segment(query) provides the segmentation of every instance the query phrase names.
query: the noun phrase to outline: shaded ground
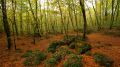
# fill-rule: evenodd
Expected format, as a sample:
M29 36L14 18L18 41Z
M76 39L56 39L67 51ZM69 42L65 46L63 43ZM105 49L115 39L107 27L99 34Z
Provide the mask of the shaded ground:
M50 36L52 37L45 39L44 38L40 39L37 38L37 40L36 45L32 44L32 38L30 37L18 37L17 42L16 40L17 46L18 49L20 49L16 51L13 49L10 51L6 50L6 45L5 45L6 43L5 36L3 33L2 36L0 38L0 67L24 67L23 63L24 59L20 57L22 56L21 55L27 51L28 50L34 50L38 49L42 51L45 51L48 47L49 43L56 40L61 40L63 37L63 35ZM120 67L120 56L119 58L120 54L120 37L117 37L106 35L99 33L92 33L94 34L89 34L88 36L88 40L91 44L93 48L92 50L93 54L95 52L100 52L104 54L109 56L109 57L113 58L114 62L115 60L114 65L114 67ZM99 65L94 62L93 57L89 56L83 55L84 56L83 58L83 62L85 67L99 67ZM62 61L56 66L58 67L62 67L62 65L63 61ZM37 67L44 67L44 64L41 64Z

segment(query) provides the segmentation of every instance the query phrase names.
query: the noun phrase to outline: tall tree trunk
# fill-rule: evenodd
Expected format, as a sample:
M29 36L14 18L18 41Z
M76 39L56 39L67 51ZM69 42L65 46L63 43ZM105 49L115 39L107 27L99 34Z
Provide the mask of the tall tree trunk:
M34 28L33 29L34 33L33 36L34 34L33 39L33 43L36 44L36 39L35 41L36 37L35 39L36 26L37 21L38 22L36 18L33 10L32 7L30 0L28 0L29 6L30 6L30 10L33 16L35 22L36 20L36 22L33 26Z
M87 22L86 15L85 11L84 0L79 0L79 1L81 8L83 16L84 22L83 35L83 39L86 39L87 25Z
M65 35L67 36L67 34L64 24L64 22L62 10L60 5L60 1L56 2L58 3L58 5L61 17L61 22L63 26L63 30Z
M18 30L16 20L16 15L15 17L16 13L16 1L12 0L12 4L13 14L12 13L13 17L13 21L15 28L16 35L18 36Z
M20 12L21 10L20 15L20 33L23 34L23 21L22 10L23 12L22 7L22 0L21 0L21 3Z
M11 44L12 46L11 39L11 34L9 24L7 18L6 5L6 0L1 0L2 11L3 19L3 23L5 32L7 36L7 48L10 49L11 49Z

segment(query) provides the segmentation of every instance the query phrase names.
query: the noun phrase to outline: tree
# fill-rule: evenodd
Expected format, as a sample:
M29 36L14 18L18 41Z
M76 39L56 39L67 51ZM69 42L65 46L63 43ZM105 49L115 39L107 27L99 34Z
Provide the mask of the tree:
M9 24L7 18L6 5L6 0L1 0L2 10L2 15L4 28L5 32L7 36L7 48L10 49L11 49L11 44L12 46L11 39L11 34Z
M83 39L86 39L87 25L86 15L85 11L84 0L79 0L79 1L81 8L83 16L84 22L83 35Z

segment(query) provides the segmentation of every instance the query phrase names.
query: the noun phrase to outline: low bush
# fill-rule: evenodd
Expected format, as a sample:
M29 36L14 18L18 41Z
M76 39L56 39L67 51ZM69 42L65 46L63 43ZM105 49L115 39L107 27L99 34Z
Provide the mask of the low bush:
M21 56L24 57L24 58L32 56L33 53L32 50L29 50L24 54Z
M69 48L74 49L76 45L76 43L74 42L70 44L69 47Z
M99 53L95 53L94 55L94 59L96 63L100 64L102 66L108 67L112 67L113 63L113 60L107 56Z
M64 46L63 46L59 48L58 51L58 53L59 51L61 55L64 56L72 53L69 49L68 47Z
M48 52L50 52L54 53L55 52L58 45L58 43L57 42L53 42L49 45L48 50Z
M60 61L62 58L61 52L57 52L53 54L52 57L53 58L54 58L58 61Z
M54 42L53 42L49 45L48 50L48 52L50 52L54 53L55 52L57 47L59 46L59 47L65 44L64 41L56 41Z
M66 61L64 63L64 67L83 67L82 60L81 62L82 58L82 57L74 54L70 54Z
M84 44L82 44L79 49L79 53L81 54L85 53L90 50L91 50L91 45L86 43Z
M55 58L51 58L47 60L46 59L45 66L46 67L55 67L57 63L57 60Z
M93 55L92 54L91 51L87 51L85 54L89 56Z
M68 48L64 46L65 47L60 47L52 56L52 58L54 58L59 62L62 58L63 60L65 56L72 53Z
M64 39L63 39L65 43L65 44L69 45L73 42L75 41L76 37L77 36L68 35L70 36L64 36Z
M27 66L32 66L40 64L46 57L46 55L44 53L37 50L38 51L31 52L31 51L24 54L23 57L25 57L24 65Z

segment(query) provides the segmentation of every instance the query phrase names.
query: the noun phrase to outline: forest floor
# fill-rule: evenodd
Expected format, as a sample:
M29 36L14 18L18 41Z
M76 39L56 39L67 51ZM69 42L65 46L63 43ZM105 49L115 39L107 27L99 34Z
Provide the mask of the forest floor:
M35 45L33 44L32 43L32 37L23 36L19 36L16 42L18 50L17 51L13 50L15 49L9 50L6 49L6 45L5 45L6 43L5 34L2 33L2 36L0 33L0 67L24 67L23 60L24 62L24 58L20 57L28 50L34 50L38 49L36 50L45 51L48 47L50 42L51 43L52 41L59 40L63 39L64 36L61 34L53 36L49 36L51 37L46 39L42 38L44 39L37 38L37 41ZM98 32L100 33L92 33L87 35L88 37L88 41L92 46L92 50L90 50L94 53L95 52L99 52L104 54L108 56L114 60L114 64L113 67L120 67L120 37L118 37L111 35L106 35L102 33ZM83 57L84 67L99 67L99 65L95 63L93 57L91 56L83 55ZM62 61L56 66L58 67L63 67L62 64L63 66L63 62ZM41 64L36 67L44 67L44 65L42 62ZM75 33L70 33L73 34Z

